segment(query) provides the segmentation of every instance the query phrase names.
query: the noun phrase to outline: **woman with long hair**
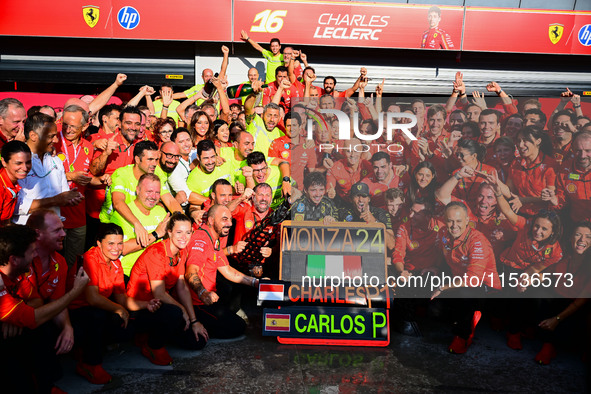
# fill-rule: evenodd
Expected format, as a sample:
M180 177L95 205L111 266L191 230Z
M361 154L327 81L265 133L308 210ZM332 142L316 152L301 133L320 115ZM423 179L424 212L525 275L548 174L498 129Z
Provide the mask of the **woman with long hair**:
M212 132L213 125L208 115L203 111L199 110L194 113L191 119L189 129L191 133L194 147L202 140L208 139Z
M561 260L563 256L562 249L559 242L563 231L560 217L553 211L542 210L528 220L524 217L515 214L501 191L501 184L491 182L497 198L499 208L512 225L518 229L517 237L512 246L502 253L499 260L499 273L504 273L505 282L504 291L506 296L504 308L509 316L509 324L507 336L507 345L511 348L517 350L522 349L521 334L527 323L534 321L535 306L531 298L528 298L535 289L535 278L539 279L540 273Z
M542 130L534 126L528 126L517 132L517 145L520 157L510 167L507 185L512 192L519 197L519 201L522 206L520 212L523 216L531 217L541 210L549 207L549 202L542 199L542 194L555 191L556 173L556 162L552 154L552 144L549 136Z
M427 161L422 161L413 170L410 179L409 185L407 191L407 205L411 205L417 201L418 198L434 205L436 200L435 195L435 191L437 188L437 177L435 168L431 162Z
M159 310L153 313L145 309L133 310L130 315L135 318L139 329L147 330L149 335L147 343L142 347L142 354L156 365L169 365L173 361L164 346L167 340L183 335L183 331L192 330L194 339L191 348L197 351L205 346L208 336L206 329L196 318L190 293L184 278L185 266L188 255L187 247L192 234L191 220L182 213L175 213L170 217L167 227L167 238L163 241L152 244L145 250L135 263L131 271L127 289L127 296L139 302L157 298L162 302Z
M545 299L541 308L542 321L538 324L543 342L542 348L535 358L538 363L546 365L556 356L555 344L559 333L564 331L565 326L583 326L584 324L581 320L589 316L588 300L591 296L591 267L589 263L591 255L591 222L583 221L575 224L573 233L567 246L567 253L561 261L552 267L552 271L557 278L560 273L560 278L552 289L558 298ZM588 341L589 337L584 339Z

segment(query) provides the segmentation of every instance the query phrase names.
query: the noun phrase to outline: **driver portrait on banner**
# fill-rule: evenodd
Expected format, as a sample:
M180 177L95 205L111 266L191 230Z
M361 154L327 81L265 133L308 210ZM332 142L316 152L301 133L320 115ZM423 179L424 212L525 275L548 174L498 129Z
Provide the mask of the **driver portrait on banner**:
M439 24L441 20L441 9L436 6L429 7L428 16L429 29L424 32L422 37L421 48L434 49L453 49L454 45L449 34L439 27Z

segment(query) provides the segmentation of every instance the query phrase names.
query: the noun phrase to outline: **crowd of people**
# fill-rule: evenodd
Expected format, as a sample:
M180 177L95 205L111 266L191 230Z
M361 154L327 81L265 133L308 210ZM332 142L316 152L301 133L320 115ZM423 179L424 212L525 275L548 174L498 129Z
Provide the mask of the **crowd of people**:
M106 104L127 78L123 73L97 97L72 98L59 110L43 104L26 109L16 98L0 100L1 193L0 216L0 345L2 370L33 392L60 392L53 384L60 374L56 355L74 352L77 373L94 384L105 384L112 379L101 363L105 342L133 340L145 357L158 366L173 362L165 347L173 342L187 349L201 350L210 338L234 338L244 334L247 318L241 306L242 285L257 287L261 277L279 278L279 223L264 220L289 200L292 221L384 223L388 262L394 275L406 277L447 272L460 277L464 273L485 278L483 286L443 286L422 298L449 296L456 325L450 352L465 353L481 313L473 299L497 292L510 298L494 304L504 313L493 314L508 328L507 345L520 350L522 333L535 318L544 334L544 347L535 359L546 365L555 354L556 335L566 320L584 324L590 313L585 301L591 291L588 248L591 244L591 121L581 111L581 98L567 90L554 112L545 114L538 99L514 100L493 81L485 88L499 97L491 99L475 91L469 101L461 72L457 74L446 105L419 99L405 100L386 99L382 82L375 87L375 97L365 97L369 79L365 67L353 85L339 92L336 79L328 75L319 87L306 55L273 39L268 51L242 33L242 38L267 59L264 86L256 68L249 69L246 82L238 90L228 84L229 49L223 45L220 71L202 70L203 83L181 92L164 83L158 91L146 85L123 106ZM572 283L558 280L549 291L558 293L539 305L527 296L537 290L531 279L542 272L573 273ZM392 140L386 140L384 113L393 113L399 125L416 118L410 134L395 133ZM321 111L337 109L351 117L351 139L339 140L339 117ZM501 289L500 274L518 274L519 284Z

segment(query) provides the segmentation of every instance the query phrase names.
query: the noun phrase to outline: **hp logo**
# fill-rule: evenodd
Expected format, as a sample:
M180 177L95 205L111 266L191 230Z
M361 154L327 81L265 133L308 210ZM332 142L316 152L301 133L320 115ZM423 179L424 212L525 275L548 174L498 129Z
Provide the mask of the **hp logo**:
M581 44L585 46L590 46L591 44L591 24L586 24L588 25L585 25L579 30L578 35L578 39Z
M130 30L135 28L139 25L140 21L140 15L138 11L134 8L130 6L125 6L119 10L117 16L118 24L125 29Z

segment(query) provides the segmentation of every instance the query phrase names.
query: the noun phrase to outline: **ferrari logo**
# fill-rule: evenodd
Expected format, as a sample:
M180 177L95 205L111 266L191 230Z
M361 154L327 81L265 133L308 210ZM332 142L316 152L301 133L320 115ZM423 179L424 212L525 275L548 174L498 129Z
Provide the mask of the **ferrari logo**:
M88 26L92 28L98 23L99 17L99 7L95 6L84 6L83 9L83 15L84 19Z
M549 25L549 29L548 32L550 41L554 44L557 44L560 40L563 34L564 26L561 24L554 23Z

